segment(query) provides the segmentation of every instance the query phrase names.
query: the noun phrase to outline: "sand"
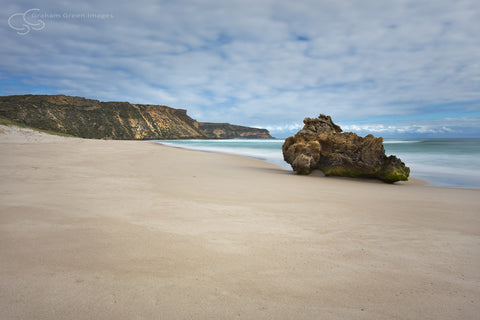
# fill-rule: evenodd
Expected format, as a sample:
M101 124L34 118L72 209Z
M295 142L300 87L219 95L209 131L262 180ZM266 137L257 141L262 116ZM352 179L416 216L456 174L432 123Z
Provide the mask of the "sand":
M178 149L140 141L108 141L58 137L12 127L0 126L0 319L370 319L477 319L480 312L480 190L427 187L417 180L390 185L375 181L296 175L277 166L258 160L234 156Z

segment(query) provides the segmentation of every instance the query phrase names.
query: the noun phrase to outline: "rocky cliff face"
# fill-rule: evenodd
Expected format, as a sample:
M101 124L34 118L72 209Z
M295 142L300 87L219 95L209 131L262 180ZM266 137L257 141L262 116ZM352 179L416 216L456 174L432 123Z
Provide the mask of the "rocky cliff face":
M394 156L386 157L382 139L369 135L365 137L361 137L352 132L343 133L341 128L332 121L330 117L322 114L316 119L305 118L303 128L295 136L287 138L282 148L285 161L291 165L294 171L300 174L308 174L313 170L318 169L322 171L328 176L333 175L337 176L377 178L389 183L408 180L410 169L399 159Z
M244 130L231 130L225 133L225 137L218 133L224 131L225 124L202 124L189 117L186 110L169 108L168 106L131 104L127 102L101 102L96 100L60 95L21 95L0 97L0 117L5 118L37 128L63 133L85 138L138 139L161 139L236 138L242 137L257 138L272 138L269 134L255 128L239 127ZM227 125L233 128L238 126Z
M198 125L199 130L208 136L219 139L242 138L254 138L271 139L271 137L268 131L269 130L256 128L233 125L226 123L213 123L199 122Z

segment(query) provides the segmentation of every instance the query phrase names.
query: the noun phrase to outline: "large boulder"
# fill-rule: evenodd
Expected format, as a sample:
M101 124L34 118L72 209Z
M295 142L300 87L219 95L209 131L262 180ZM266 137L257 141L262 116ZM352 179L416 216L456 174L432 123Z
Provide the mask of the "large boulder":
M304 118L304 128L294 136L286 139L282 148L284 160L291 165L294 171L300 174L307 174L316 169L323 171L326 176L364 177L371 178L376 178L389 183L408 180L410 169L399 159L394 156L386 157L383 145L383 138L377 138L372 135L361 137L354 133L348 132L344 133L341 128L332 121L331 117L322 114L317 118Z

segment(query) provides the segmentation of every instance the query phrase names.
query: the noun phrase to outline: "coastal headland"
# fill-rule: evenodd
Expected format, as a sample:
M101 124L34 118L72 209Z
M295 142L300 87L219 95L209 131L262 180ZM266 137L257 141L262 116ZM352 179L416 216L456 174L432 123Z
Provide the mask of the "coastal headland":
M388 184L373 180L342 178L297 175L272 164L249 158L172 148L144 141L93 140L55 136L10 126L0 126L0 305L1 319L369 319L478 319L480 300L480 190L427 187L417 179Z
M267 139L272 137L266 129L221 123L199 122L187 115L187 109L177 109L162 105L133 104L128 102L103 102L98 100L62 95L14 95L12 96L0 96L0 120L5 119L35 128L82 138L97 139L130 140L181 139L215 139L246 138Z

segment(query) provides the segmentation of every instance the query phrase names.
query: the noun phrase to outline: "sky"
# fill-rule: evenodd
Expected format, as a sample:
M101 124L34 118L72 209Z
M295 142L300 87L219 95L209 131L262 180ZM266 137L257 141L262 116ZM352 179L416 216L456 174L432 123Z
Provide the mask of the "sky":
M327 114L346 131L389 137L480 137L480 0L295 0L241 0L85 1L30 1L16 0L2 5L0 18L0 95L27 94L63 94L107 101L126 101L139 104L157 104L186 109L190 116L200 121L221 122L266 128L276 137L287 137L302 128L304 118Z

